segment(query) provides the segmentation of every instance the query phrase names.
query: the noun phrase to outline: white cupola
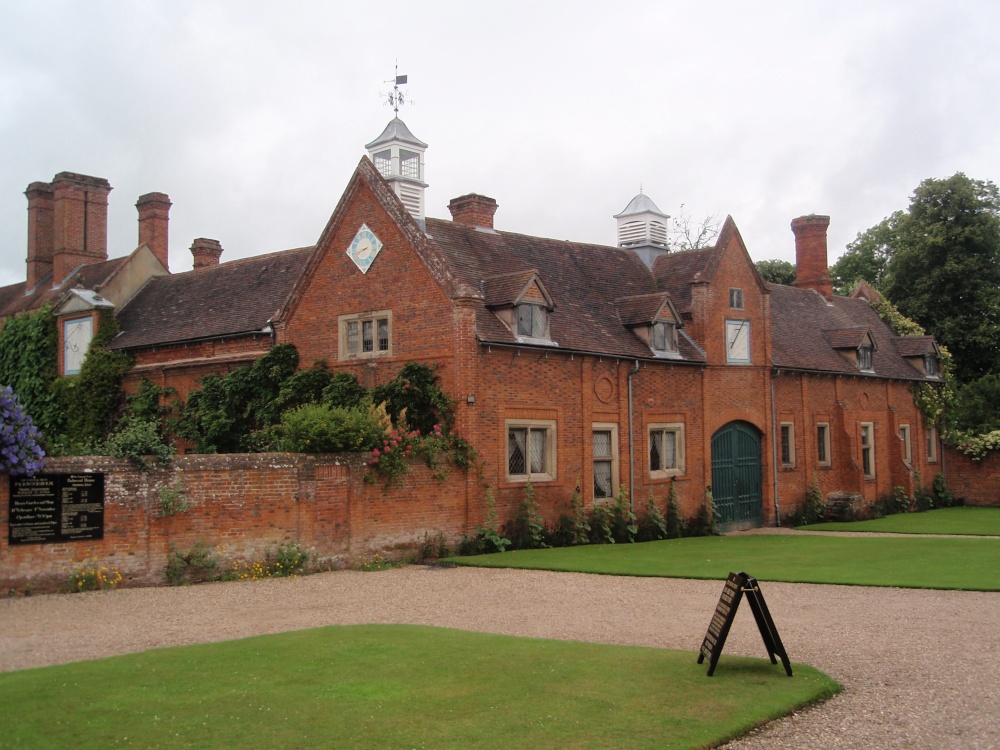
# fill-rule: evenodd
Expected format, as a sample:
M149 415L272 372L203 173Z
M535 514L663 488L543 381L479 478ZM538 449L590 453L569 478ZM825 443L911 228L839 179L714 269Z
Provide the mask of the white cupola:
M416 138L402 120L396 116L386 127L380 136L366 146L369 157L411 214L418 222L423 223L425 214L424 190L429 185L424 181L425 175L424 153L428 145Z
M651 199L641 192L629 202L623 211L613 217L617 220L618 247L633 249L650 268L658 256L669 252L668 239L668 228L669 216L661 211Z

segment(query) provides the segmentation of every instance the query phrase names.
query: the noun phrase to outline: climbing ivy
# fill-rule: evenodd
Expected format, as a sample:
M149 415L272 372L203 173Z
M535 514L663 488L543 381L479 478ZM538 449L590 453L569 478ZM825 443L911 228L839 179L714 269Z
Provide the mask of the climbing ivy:
M0 385L10 386L27 412L31 414L35 424L45 436L58 434L62 428L64 411L52 387L57 378L57 341L55 320L50 304L36 311L19 314L6 319L0 332Z

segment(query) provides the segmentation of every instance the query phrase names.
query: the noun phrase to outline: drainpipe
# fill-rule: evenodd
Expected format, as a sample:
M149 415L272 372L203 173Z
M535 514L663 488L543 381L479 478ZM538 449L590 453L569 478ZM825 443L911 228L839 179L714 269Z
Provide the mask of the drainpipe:
M629 443L629 490L630 510L634 513L635 509L634 496L634 448L633 425L633 392L632 377L638 373L640 368L639 361L635 359L635 366L633 370L629 372L627 376L628 394L628 421Z
M776 424L776 413L775 396L774 379L780 375L780 370L776 370L770 381L771 411L771 435L772 457L773 499L776 515L776 524L779 528L781 525L778 482L778 470Z

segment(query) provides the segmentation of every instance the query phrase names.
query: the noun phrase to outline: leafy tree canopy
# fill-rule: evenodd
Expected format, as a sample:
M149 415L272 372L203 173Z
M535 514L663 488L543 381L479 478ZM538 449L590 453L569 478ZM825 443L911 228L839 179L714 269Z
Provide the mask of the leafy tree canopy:
M758 261L754 263L755 267L760 275L765 281L776 284L787 285L792 285L796 278L796 269L795 265L788 261L777 259Z
M1000 192L993 182L972 179L958 172L950 178L924 180L913 193L908 211L898 211L860 235L830 271L838 292L848 292L858 278L864 278L895 303L901 313L920 324L953 354L957 380L970 383L989 373L1000 373Z

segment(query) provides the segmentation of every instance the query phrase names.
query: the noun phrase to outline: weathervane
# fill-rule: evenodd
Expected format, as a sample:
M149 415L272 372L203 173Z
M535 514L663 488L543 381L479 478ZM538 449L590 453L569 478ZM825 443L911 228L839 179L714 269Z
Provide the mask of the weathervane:
M399 86L407 83L407 75L398 75L398 59L395 66L396 75L393 80L384 81L387 83L394 83L393 90L387 96L387 101L389 105L393 107L394 112L397 117L399 109L407 100L407 95L403 92L399 90Z

